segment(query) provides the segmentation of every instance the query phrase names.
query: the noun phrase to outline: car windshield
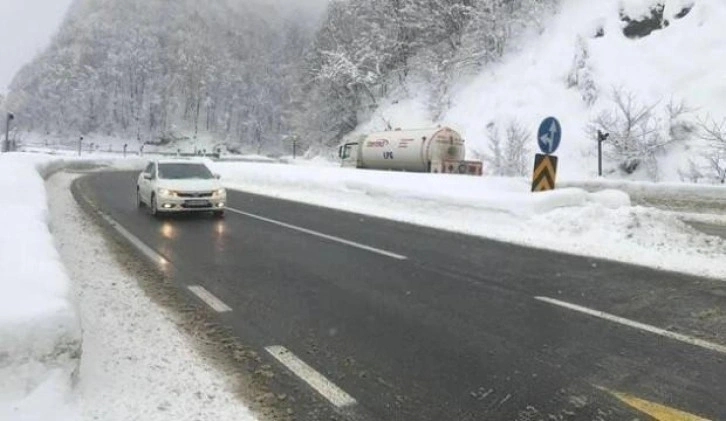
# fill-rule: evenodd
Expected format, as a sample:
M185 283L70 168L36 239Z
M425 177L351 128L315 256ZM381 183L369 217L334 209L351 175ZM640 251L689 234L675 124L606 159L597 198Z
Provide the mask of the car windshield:
M173 163L167 163L165 164L159 164L158 171L159 178L164 179L210 179L215 178L211 172L205 165L201 164Z

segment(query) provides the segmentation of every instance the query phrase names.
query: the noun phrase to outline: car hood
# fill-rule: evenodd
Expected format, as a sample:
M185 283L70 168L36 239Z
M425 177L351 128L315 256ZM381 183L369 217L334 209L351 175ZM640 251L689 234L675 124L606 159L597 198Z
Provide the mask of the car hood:
M220 181L216 179L181 179L177 180L158 180L157 187L178 191L198 192L211 191L222 188Z

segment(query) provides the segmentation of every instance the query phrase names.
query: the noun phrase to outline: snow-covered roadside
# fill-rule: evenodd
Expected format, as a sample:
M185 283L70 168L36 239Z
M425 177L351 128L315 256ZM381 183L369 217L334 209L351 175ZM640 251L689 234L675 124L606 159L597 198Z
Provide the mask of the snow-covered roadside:
M76 307L71 297L70 280L56 251L48 224L48 209L43 178L38 172L46 170L53 162L46 156L0 155L0 189L7 200L0 205L0 287L3 291L0 295L0 420L76 420L76 409L71 397L72 384L79 367L81 355L81 330Z
M659 183L636 181L595 179L597 180L566 181L560 182L558 186L583 188L589 191L595 191L603 189L615 189L623 191L629 194L635 203L643 204L671 211L678 211L684 213L707 214L713 214L717 220L719 215L726 216L726 186L720 185L676 183Z
M486 178L370 171L324 167L311 167L242 163L213 163L214 170L221 174L226 187L297 201L525 245L593 257L602 258L726 280L726 241L700 233L682 222L677 215L655 209L630 206L627 194L614 190L590 194L581 189L565 189L549 193L530 194L528 180Z
M82 420L126 421L136 419L148 421L161 420L254 420L253 416L236 397L234 378L225 374L202 358L189 337L175 324L173 315L153 303L140 287L136 279L119 265L98 227L80 208L70 193L70 184L74 176L59 173L48 181L52 225L59 250L74 282L83 330L83 357L81 361L78 393Z
M139 169L143 162L134 159L113 161L96 156L83 159L64 159L38 154L2 154L0 158L0 188L10 200L0 203L0 286L3 292L0 296L0 420L6 421L147 420L195 420L199 419L254 420L253 415L235 398L234 384L228 377L202 359L166 313L155 306L113 260L97 228L79 211L68 190L68 176L60 176L49 183L54 189L52 213L49 208L44 177L69 165L75 168L111 165L118 169ZM67 271L57 249L53 233L59 236L63 257L74 264Z

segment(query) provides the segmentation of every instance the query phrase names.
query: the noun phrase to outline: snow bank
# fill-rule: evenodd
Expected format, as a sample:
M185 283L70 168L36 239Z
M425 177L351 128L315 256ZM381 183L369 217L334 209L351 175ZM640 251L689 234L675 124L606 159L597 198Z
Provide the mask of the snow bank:
M286 189L308 192L312 189L324 192L356 193L371 197L385 197L391 199L408 199L443 204L447 206L477 209L498 212L527 217L562 207L581 206L591 203L600 203L604 200L601 194L596 195L579 188L560 189L555 191L537 194L530 194L530 181L524 179L471 177L454 175L408 173L360 170L334 167L302 167L281 165L216 163L211 164L216 171L224 175L227 184L245 189L253 188L257 191L270 192ZM608 202L610 206L622 205L629 206L629 200L619 199Z
M666 197L679 197L683 198L690 197L705 199L724 200L726 203L726 186L722 185L717 185L681 183L659 183L638 181L596 179L598 180L571 180L560 182L561 186L584 188L588 190L601 189L615 189L624 191L634 195L646 195Z
M580 188L564 188L553 192L533 194L529 192L529 182L523 179L483 178L450 175L387 172L325 167L299 167L282 165L215 163L213 167L221 174L227 187L264 195L322 206L534 247L614 260L716 278L726 278L726 241L700 233L681 221L675 214L654 209L631 206L629 194L610 187L591 194Z
M48 157L0 154L0 189L6 199L0 207L0 287L3 292L0 296L0 408L0 420L12 420L73 419L73 413L68 401L73 377L80 365L81 333L76 309L70 298L70 282L54 245L48 222L48 207L46 201L44 181L39 172L46 171L52 162Z
M76 420L78 415L70 390L77 377L81 354L81 331L78 317L71 293L71 282L55 247L50 224L44 179L57 171L70 166L81 169L112 165L118 169L141 169L144 162L136 159L118 160L95 154L84 158L59 159L45 154L1 154L0 159L0 189L6 199L0 207L0 287L3 292L0 296L0 411L0 420Z

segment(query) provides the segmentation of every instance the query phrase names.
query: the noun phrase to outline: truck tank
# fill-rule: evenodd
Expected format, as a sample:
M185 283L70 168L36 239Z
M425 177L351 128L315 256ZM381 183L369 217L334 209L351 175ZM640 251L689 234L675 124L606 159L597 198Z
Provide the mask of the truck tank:
M461 161L465 159L465 148L464 141L458 132L448 127L439 128L414 130L399 130L373 133L359 139L358 167L362 168L386 170L396 170L416 172L429 172L432 161Z

